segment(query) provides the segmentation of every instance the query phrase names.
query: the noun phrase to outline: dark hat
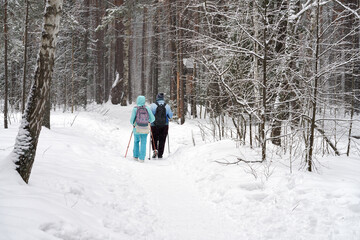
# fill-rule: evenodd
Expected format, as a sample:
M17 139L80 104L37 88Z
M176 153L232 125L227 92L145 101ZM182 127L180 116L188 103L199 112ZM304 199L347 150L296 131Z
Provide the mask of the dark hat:
M157 100L164 100L164 93L158 93L156 99Z

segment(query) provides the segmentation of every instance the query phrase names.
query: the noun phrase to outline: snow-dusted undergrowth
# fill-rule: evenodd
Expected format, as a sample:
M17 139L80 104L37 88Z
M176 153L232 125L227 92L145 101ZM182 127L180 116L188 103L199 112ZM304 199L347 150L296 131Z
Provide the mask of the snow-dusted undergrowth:
M273 239L360 239L360 159L353 157L329 157L317 159L321 164L319 173L309 173L296 167L301 163L295 162L293 174L289 174L289 169L284 163L289 162L274 154L269 164L253 164L223 165L216 162L234 162L237 156L249 159L258 159L257 152L245 146L236 147L234 141L226 140L204 144L196 121L188 119L183 127L172 122L169 130L171 154L166 147L164 160L146 160L144 164L132 160L132 143L129 149L128 158L124 158L131 131L129 120L131 107L105 105L92 107L91 111L72 114L56 112L52 113L52 130L42 129L35 162L28 186L21 180L8 157L12 149L18 129L19 123L13 123L8 130L0 129L0 240L76 239L113 240L124 239L204 240ZM192 134L197 145L193 146Z

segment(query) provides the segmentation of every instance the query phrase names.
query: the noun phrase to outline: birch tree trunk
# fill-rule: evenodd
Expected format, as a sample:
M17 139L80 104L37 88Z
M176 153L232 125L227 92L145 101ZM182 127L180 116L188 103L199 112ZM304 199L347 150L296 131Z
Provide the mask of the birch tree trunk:
M44 23L41 41L41 47L38 56L36 69L34 78L25 110L12 154L13 160L17 167L16 169L26 183L28 183L35 157L37 145L41 129L45 109L46 101L50 88L49 86L51 81L54 64L56 46L57 34L59 30L60 12L61 14L62 8L63 0L47 0L44 17Z

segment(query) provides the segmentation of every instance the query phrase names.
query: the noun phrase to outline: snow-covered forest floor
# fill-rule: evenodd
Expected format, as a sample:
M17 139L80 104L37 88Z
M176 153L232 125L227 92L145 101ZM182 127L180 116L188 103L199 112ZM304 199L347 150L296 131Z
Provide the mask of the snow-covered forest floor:
M28 186L22 181L9 157L18 129L20 116L13 116L9 130L0 128L0 240L53 240L57 239L120 240L125 239L188 240L307 239L360 240L360 157L317 157L319 172L311 173L299 168L300 162L296 161L291 175L286 160L273 153L269 164L251 164L224 165L217 162L235 162L237 156L248 159L259 159L259 153L246 146L238 146L231 140L203 143L197 120L187 120L184 125L170 123L170 154L166 146L163 160L147 160L142 164L132 159L132 140L127 158L124 158L131 131L130 119L131 107L105 105L92 107L89 111L72 113L53 112L51 118L52 130L42 129L36 157Z

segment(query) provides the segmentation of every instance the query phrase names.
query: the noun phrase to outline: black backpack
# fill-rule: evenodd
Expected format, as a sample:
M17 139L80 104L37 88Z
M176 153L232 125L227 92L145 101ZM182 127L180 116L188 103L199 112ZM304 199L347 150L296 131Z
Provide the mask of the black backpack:
M156 126L162 126L166 125L166 109L165 107L166 103L165 103L162 105L160 105L156 102L157 107L155 115L155 119L154 124Z

